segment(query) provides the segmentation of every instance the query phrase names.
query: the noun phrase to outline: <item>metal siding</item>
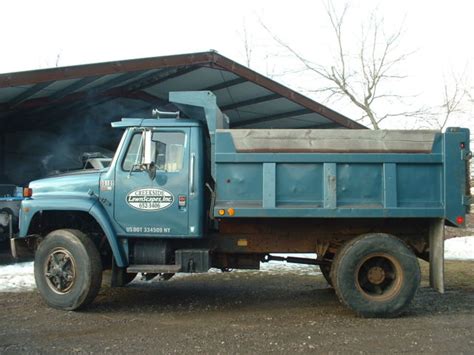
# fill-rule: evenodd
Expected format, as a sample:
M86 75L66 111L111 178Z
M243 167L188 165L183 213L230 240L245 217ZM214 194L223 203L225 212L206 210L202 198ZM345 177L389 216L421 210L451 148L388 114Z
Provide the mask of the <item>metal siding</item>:
M355 207L359 208L374 207L383 207L382 196L382 170L383 164L356 164L346 163L337 165L337 207Z
M322 207L323 197L322 185L323 173L323 164L280 163L276 165L277 195L277 206L289 206L293 205L300 206L306 205L307 206Z
M397 183L398 205L401 207L415 207L419 208L430 207L442 207L441 189L440 188L442 180L442 164L436 164L418 165L410 164L397 164Z
M262 172L263 171L262 164L247 164L217 164L216 171L216 184L217 188L216 193L216 204L245 204L249 204L262 206L263 187Z

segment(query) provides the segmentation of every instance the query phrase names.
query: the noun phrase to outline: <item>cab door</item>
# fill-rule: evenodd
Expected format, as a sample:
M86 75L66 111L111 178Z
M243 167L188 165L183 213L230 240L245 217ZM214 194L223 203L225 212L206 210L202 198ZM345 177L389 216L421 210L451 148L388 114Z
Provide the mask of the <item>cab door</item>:
M143 131L137 130L130 134L126 151L122 156L122 161L117 163L116 167L115 188L115 203L114 218L128 236L140 236L187 237L189 228L189 215L187 203L189 192L190 138L190 128L182 127L178 128L161 128L152 130L152 160L157 172L144 168L142 164L144 151L144 136Z

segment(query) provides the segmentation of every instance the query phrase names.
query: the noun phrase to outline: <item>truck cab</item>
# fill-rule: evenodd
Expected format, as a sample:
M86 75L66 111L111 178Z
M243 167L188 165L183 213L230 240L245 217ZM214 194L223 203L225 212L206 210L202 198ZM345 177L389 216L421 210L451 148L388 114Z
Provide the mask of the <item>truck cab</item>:
M158 118L141 120L125 119L113 125L126 130L109 170L100 176L99 198L114 224L117 235L125 237L202 238L204 231L204 200L203 196L204 178L203 130L200 121L181 119Z

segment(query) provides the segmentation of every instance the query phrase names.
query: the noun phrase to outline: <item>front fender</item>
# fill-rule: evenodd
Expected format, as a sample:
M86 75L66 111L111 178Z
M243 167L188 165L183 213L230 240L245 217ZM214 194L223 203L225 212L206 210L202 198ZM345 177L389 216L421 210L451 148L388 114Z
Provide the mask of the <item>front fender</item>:
M96 199L72 198L42 198L40 199L27 199L22 201L22 205L20 210L19 223L19 238L23 238L27 237L31 222L36 213L43 211L79 211L89 213L97 222L106 236L114 256L117 266L124 267L127 265L126 259L118 243L116 234L108 215L102 205Z

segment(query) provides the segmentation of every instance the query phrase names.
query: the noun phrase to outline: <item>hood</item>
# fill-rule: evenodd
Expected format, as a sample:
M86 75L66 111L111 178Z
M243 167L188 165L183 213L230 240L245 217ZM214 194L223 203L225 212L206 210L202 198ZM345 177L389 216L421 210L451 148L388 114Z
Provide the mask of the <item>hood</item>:
M86 195L90 193L90 191L97 195L99 194L99 184L101 172L97 171L77 171L79 172L68 173L38 180L30 182L29 186L33 191L33 198L37 198L46 195L50 196L55 195Z

